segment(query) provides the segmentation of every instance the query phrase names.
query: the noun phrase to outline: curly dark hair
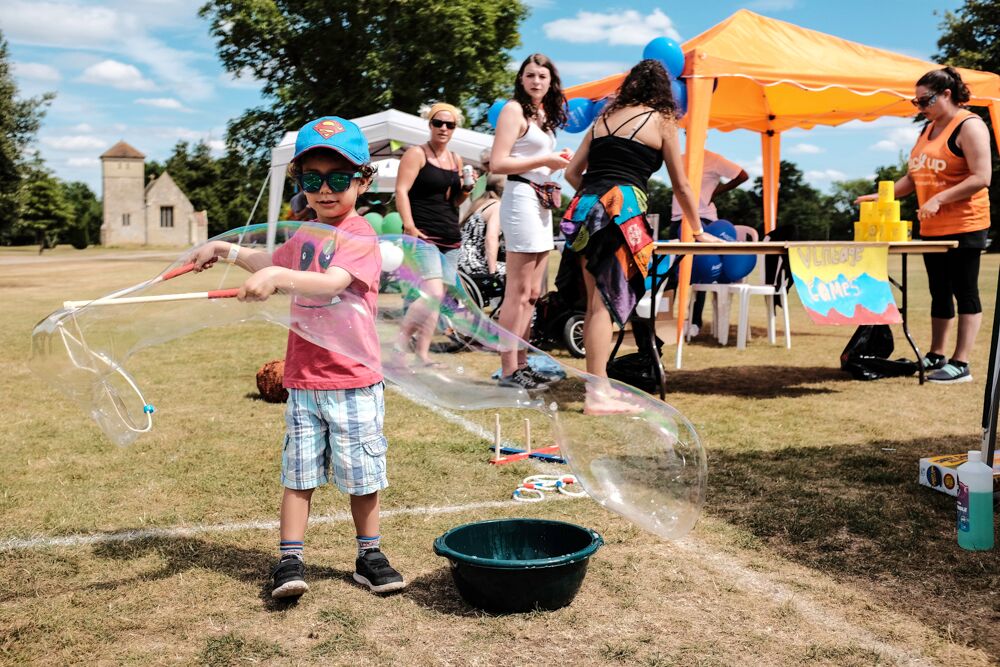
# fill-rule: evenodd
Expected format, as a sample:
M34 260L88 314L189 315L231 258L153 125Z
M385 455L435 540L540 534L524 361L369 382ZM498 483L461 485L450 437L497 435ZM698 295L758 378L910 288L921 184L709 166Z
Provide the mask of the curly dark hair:
M549 58L538 52L527 57L521 65L516 75L514 91L514 100L519 103L526 119L530 121L536 114L536 110L529 95L523 85L521 79L528 64L533 64L544 67L549 70L551 79L550 87L542 101L542 107L545 113L545 119L541 127L546 133L565 126L568 118L565 108L566 100L561 87L561 80L554 64Z
M937 94L950 90L952 101L957 105L962 105L968 102L970 98L970 92L968 87L963 81L959 72L952 67L948 66L942 69L929 71L916 82L917 86L925 87Z
M643 106L653 109L668 118L675 118L677 114L677 105L672 92L669 75L660 61L651 59L644 59L631 69L611 100L602 111L601 116L607 116L619 109L628 107Z

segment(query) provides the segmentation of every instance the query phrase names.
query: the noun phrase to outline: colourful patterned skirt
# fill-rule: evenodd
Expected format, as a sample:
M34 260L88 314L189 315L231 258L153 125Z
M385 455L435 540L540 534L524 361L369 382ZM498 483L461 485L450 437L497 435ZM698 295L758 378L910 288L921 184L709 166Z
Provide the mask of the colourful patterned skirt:
M593 275L610 313L617 324L622 325L629 319L638 301L645 292L645 282L653 248L652 229L646 217L647 193L638 187L607 181L590 185L577 192L566 210L560 226L571 249L586 258L586 267Z

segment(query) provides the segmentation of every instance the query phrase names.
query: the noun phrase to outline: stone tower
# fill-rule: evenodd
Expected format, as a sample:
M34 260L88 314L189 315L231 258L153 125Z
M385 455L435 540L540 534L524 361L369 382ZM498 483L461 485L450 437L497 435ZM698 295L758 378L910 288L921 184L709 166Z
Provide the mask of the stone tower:
M105 246L114 245L139 245L147 243L147 230L145 205L144 154L122 140L100 156L102 165L103 205L103 222L101 228L101 244Z

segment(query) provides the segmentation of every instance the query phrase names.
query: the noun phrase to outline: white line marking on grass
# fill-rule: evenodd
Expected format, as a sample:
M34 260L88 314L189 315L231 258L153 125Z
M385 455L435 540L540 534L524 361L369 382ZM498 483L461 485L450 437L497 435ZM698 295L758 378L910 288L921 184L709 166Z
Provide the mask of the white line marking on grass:
M114 533L71 535L60 537L11 538L0 541L0 552L67 546L88 545L111 542L123 542L153 538L185 537L199 534L229 532L248 530L277 530L279 523L275 520L151 529L122 531ZM414 514L427 515L455 513L474 510L518 506L522 504L512 500L487 501L465 505L387 509L380 511L383 517L401 516ZM388 385L409 400L433 412L446 420L487 441L492 441L492 435L478 425L444 409L421 400L393 385ZM349 512L342 512L310 518L310 524L324 524L352 520ZM560 501L565 498L556 496L550 500Z
M72 535L60 537L12 538L0 542L0 552L66 546L89 545L112 542L125 542L153 538L187 537L207 533L220 533L253 530L277 530L280 523L276 520L188 526L121 531L116 533ZM457 513L482 509L490 509L521 506L514 500L503 501L488 501L461 505L418 507L381 510L380 515L384 517L415 515L435 515ZM310 524L329 524L352 520L350 512L338 512L332 514L310 517Z
M763 574L755 571L735 561L732 556L711 548L700 540L689 536L673 543L678 549L696 557L698 562L710 566L722 577L733 581L744 590L769 599L778 604L789 604L811 624L817 627L842 633L863 648L875 651L899 664L912 665L931 665L936 664L916 649L901 649L880 639L862 627L853 623L829 607L811 598L804 591L795 591Z

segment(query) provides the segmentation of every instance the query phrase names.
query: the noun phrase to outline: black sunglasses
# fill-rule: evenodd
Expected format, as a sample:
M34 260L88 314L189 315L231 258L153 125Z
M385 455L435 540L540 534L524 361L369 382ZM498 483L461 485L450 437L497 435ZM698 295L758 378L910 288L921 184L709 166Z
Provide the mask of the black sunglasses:
M437 128L446 127L450 130L454 130L456 127L456 122L452 121L447 121L439 119L431 119L430 123L433 127Z
M298 180L301 187L305 192L312 193L316 193L320 191L324 182L327 184L332 191L338 193L346 191L350 186L353 178L362 178L361 172L331 172L327 174L322 174L315 172L307 172L300 175Z
M913 98L909 101L916 107L923 109L928 107L934 104L939 93L934 93L934 94L927 96L919 98Z

